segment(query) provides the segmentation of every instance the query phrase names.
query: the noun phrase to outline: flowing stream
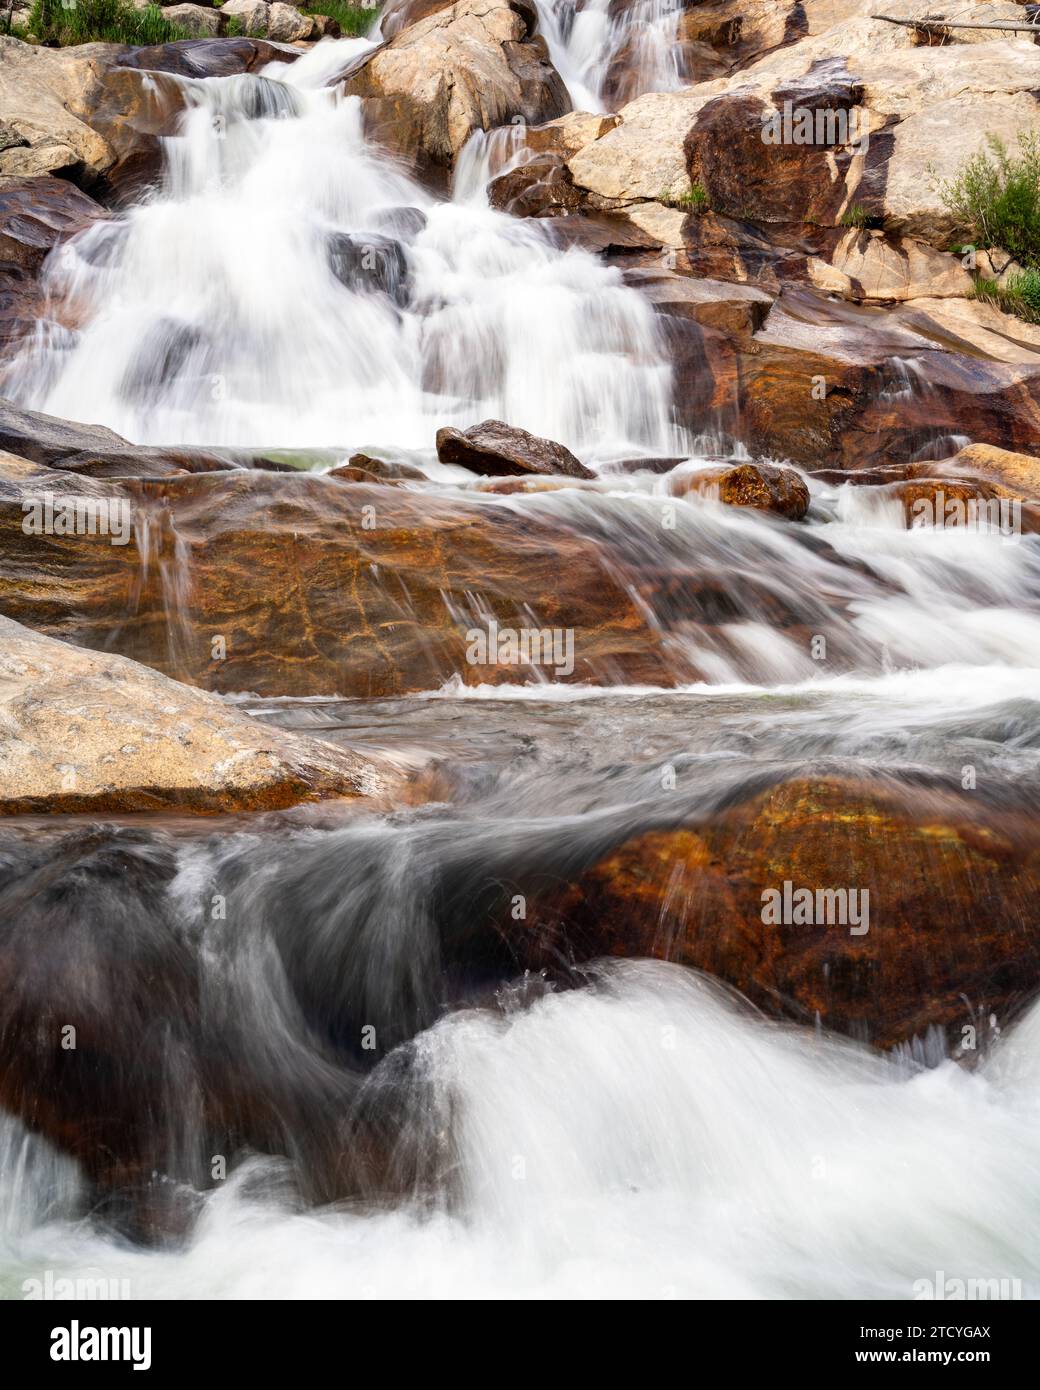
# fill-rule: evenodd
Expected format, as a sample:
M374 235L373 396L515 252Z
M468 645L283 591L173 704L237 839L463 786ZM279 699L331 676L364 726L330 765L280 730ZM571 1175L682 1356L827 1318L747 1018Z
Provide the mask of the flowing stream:
M955 796L971 763L991 805L1040 811L1040 549L1036 537L905 529L901 505L870 490L814 484L805 524L680 497L675 531L663 532L655 514L682 472L615 471L618 460L689 455L692 445L673 424L671 374L651 307L588 253L556 247L543 228L489 210L476 145L450 199L436 198L363 140L359 107L323 85L361 41L327 44L264 75L192 82L183 132L170 141L164 190L120 220L90 228L50 260L53 299L77 305L76 326L42 325L4 385L30 407L108 425L138 443L409 451L427 473L418 493L463 495L477 505L561 516L632 569L655 568L669 597L650 613L661 628L708 574L721 596L712 622L672 625L677 688L444 684L398 700L238 698L256 717L391 759L435 789L423 804L336 803L206 822L167 816L9 820L0 837L0 929L22 967L7 991L5 1019L71 1002L103 1023L83 1096L102 1096L106 1139L132 1146L123 1186L106 1185L10 1115L0 1116L0 1294L22 1298L33 1280L103 1281L136 1297L914 1297L919 1281L946 1276L1016 1281L1024 1297L1040 1295L1040 1005L990 1033L971 1067L933 1033L893 1052L765 1020L705 977L663 960L564 961L519 977L487 923L494 898L527 878L565 884L620 840L655 829L702 824L758 786L820 771ZM491 415L567 443L602 472L595 487L534 497L490 498L431 462L434 430ZM572 89L598 93L613 20L599 1L553 12L550 40ZM824 676L804 640L825 619L839 658ZM647 33L663 34L675 12L655 3ZM677 772L674 794L661 800L663 766Z
M566 83L577 110L615 109L644 93L679 90L684 84L681 48L678 42L678 27L684 8L683 0L590 0L582 5L575 0L538 0L539 22L554 64Z

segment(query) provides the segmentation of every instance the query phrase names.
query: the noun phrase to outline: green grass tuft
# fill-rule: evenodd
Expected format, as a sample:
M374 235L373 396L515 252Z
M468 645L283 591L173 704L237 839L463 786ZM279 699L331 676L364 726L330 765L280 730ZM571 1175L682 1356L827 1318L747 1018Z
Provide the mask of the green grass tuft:
M358 37L365 36L375 22L380 6L356 6L344 3L339 0L313 0L303 8L305 13L325 15L338 23L343 35L349 37Z
M661 194L657 200L666 206L674 208L685 209L698 214L703 213L709 210L709 199L706 191L700 183L694 183L689 192L674 194L669 191Z
M129 0L65 0L34 0L28 20L28 30L42 43L65 46L96 42L111 42L137 46L150 46L189 37L187 33L165 19L157 4L138 11Z
M977 277L972 291L972 298L988 303L1027 322L1040 324L1040 270L1030 268L1009 276L1002 286L995 280Z

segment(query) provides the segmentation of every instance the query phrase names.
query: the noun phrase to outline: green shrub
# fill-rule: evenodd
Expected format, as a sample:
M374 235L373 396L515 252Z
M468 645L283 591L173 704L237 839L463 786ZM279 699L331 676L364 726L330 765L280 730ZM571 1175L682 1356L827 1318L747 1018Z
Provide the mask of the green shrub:
M61 0L34 0L29 16L28 29L40 42L65 46L101 41L143 46L164 43L188 37L187 33L165 19L157 3L139 11L127 0L77 0L62 5Z
M996 137L988 137L989 148L966 162L955 179L939 183L939 192L944 204L963 226L970 228L979 247L1000 247L1025 266L1040 264L1040 140L1035 132L1019 134L1017 155L1010 153L1004 143Z
M1028 322L1040 324L1040 270L1027 269L1009 276L1002 286L995 280L979 277L975 279L971 297L991 304Z

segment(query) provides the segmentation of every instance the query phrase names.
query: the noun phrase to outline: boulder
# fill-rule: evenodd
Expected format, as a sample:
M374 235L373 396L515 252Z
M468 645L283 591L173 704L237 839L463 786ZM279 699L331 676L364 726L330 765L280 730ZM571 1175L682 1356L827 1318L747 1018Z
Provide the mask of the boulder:
M578 111L570 111L559 117L540 125L527 127L524 132L526 147L536 153L550 153L559 154L569 159L586 146L615 128L619 121L619 116Z
M36 272L50 251L62 241L107 214L96 202L69 183L57 179L0 177L0 262Z
M362 235L338 232L329 237L329 261L334 274L341 283L358 292L377 292L385 294L400 307L408 303L411 283L407 255L401 242L393 238L371 233Z
M67 421L57 417L23 409L7 401L0 401L0 447L9 452L42 464L55 464L85 452L124 448L128 442L107 427Z
M121 50L116 58L117 66L194 78L229 76L244 72L257 72L273 62L288 63L296 60L296 53L255 38L239 38L186 40L139 48ZM237 0L228 0L221 8L225 16L236 12L230 8Z
M872 0L703 0L685 7L679 19L678 38L683 45L699 44L709 47L735 71L741 71L779 51L811 42L813 57L835 53L876 54L915 49L933 43L945 46L984 43L998 37L997 33L935 26L917 30L888 24L873 17L886 9ZM1022 20L1022 8L1009 0L972 0L957 9L956 17L962 21ZM900 0L899 18L914 18L936 13L932 0Z
M943 250L964 232L942 202L941 186L996 135L1013 147L1020 132L1040 129L1040 48L1024 39L914 47L908 32L876 21L860 6L852 24L835 17L850 10L848 5L814 10L811 22L729 77L705 81L683 91L644 95L620 109L618 126L587 143L568 160L574 183L594 210L629 208L646 201L683 204L695 183L703 189L713 214L761 229L856 226L866 219L895 237L912 238ZM793 126L784 134L783 117L800 109L831 116L826 134L803 144L793 138ZM846 239L839 254L854 258L847 270L838 265L835 279L858 268L898 278L896 265L878 265L879 251L860 246L876 264L857 268L856 248ZM943 278L936 266L917 265L912 275ZM708 21L708 6L697 6L684 22ZM762 139L770 121L779 122L776 141Z
M657 260L649 257L646 262L624 267L625 283L637 289L664 316L688 319L702 326L718 330L734 341L753 351L752 336L763 326L773 302L773 296L754 285L736 284L705 278L695 278L663 268Z
M575 188L563 155L546 152L523 161L491 181L488 187L488 196L491 206L517 217L553 217L575 212L581 207L581 195Z
M794 469L759 463L740 463L723 469L709 468L682 475L673 481L672 490L678 495L696 492L712 496L726 505L769 511L793 520L801 519L808 509L810 499L809 490L803 478Z
M941 472L956 475L966 475L984 480L997 496L1033 502L1040 501L1040 458L1030 454L1016 453L982 443L969 445L943 464Z
M44 140L32 147L10 148L0 154L0 176L31 177L53 174L60 177L71 177L82 170L82 162L74 149L59 141Z
M10 149L28 146L29 142L22 135L6 122L0 120L0 152L5 152Z
M365 59L344 81L345 93L365 98L366 122L375 137L394 151L424 165L447 167L476 130L490 130L518 118L535 125L563 114L570 106L565 87L549 60L544 40L532 37L533 12L517 0L456 0L455 4L411 24Z
M38 278L44 259L54 247L95 220L106 216L105 210L73 185L61 179L44 176L27 178L0 177L0 355L12 355L18 342L46 312L45 295Z
M996 489L986 483L972 479L923 476L927 474L945 472L947 465L930 462L909 466L908 472L914 476L884 484L880 496L899 500L908 528L922 525L944 529L965 525L976 526L976 519L991 516L987 504L998 497ZM992 512L992 521L996 524L1013 525L1013 515L1006 513L1002 519L999 507ZM1027 516L1024 531L1033 529Z
M0 398L0 448L40 467L57 469L56 485L69 481L69 476L105 478L150 479L200 472L237 470L249 466L278 471L283 465L263 457L194 447L162 448L132 445L107 427L81 424L21 408Z
M411 25L430 16L450 8L455 0L390 0L383 10L380 19L380 31L383 39L389 41Z
M83 94L96 87L99 64L107 62L116 49L110 45L88 45L80 48L54 49L28 45L13 37L0 36L0 106L6 125L32 147L42 144L58 145L71 151L83 168L96 175L110 167L114 157L109 143L87 122Z
M163 809L221 813L279 807L326 796L352 796L381 789L383 782L371 764L340 748L263 725L223 703L218 697L187 687L123 657L88 651L41 635L0 616L0 813L117 812Z
M268 6L268 19L266 35L273 42L295 42L309 40L317 35L314 20L310 15L306 15L294 6L276 0Z
M226 19L222 10L195 3L180 3L162 8L163 16L172 24L193 38L218 37L226 27Z
M984 304L954 299L916 299L885 312L828 299L804 287L786 286L751 340L672 316L666 321L676 327L670 338L679 414L692 428L702 428L706 414L754 455L788 460L810 468L835 467L851 470L930 456L954 432L1023 452L1040 442L1040 341L1035 330Z
M504 625L529 626L533 621L574 630L575 668L560 679L666 684L694 676L666 636L669 623L688 621L692 600L653 623L646 615L654 593L674 580L650 565L622 528L605 539L597 525L590 534L572 518L472 500L463 492L443 494L309 474L283 474L239 469L132 482L70 475L52 467L44 475L0 476L0 586L5 614L46 634L127 656L192 684L228 693L386 695L439 687L454 676L471 685L525 680L530 673L515 665L470 663L468 631L490 611ZM26 509L47 495L127 500L132 510L133 533L127 545L113 545L102 535L25 534ZM226 651L214 655L213 635L226 637ZM709 562L689 557L698 572Z
M584 466L565 446L496 420L489 420L463 431L450 428L439 429L436 440L438 456L442 462L461 465L486 476L506 476L519 473L560 474L570 477L591 479L597 476Z
M817 1024L884 1048L908 1041L938 1026L959 1042L961 1026L995 1013L1003 1029L1040 985L1040 939L1034 913L1040 845L1035 810L1005 811L957 795L833 778L802 777L744 797L706 823L649 831L618 843L563 888L520 879L508 891L526 894L526 919L517 923L505 908L497 921L520 967L551 970L560 959L588 960L606 956L663 957L708 972L739 990L770 1016ZM781 925L765 909L764 893L783 893L785 882L795 888L855 890L869 894L867 931L855 934L842 924Z
M222 11L226 17L234 16L239 20L246 35L253 36L267 35L270 17L270 5L264 0L225 0Z
M578 151L568 162L575 186L586 191L589 206L596 209L612 209L639 202L688 199L691 189L684 143L700 111L711 100L718 83L709 83L684 92L645 94L621 109L616 125Z
M828 260L813 257L808 263L809 280L820 289L857 302L902 302L919 298L968 298L972 288L972 278L959 259L912 238L889 237L880 232L850 229L840 240Z
M96 43L62 49L31 46L13 38L0 37L0 108L9 127L28 143L28 148L11 148L0 155L0 172L23 173L60 172L74 177L81 185L109 201L136 201L158 174L161 166L161 138L172 133L184 108L185 90L175 77L221 76L251 70L273 60L291 61L295 54L247 40L207 38L133 49L113 44ZM199 25L222 24L227 5L219 12L196 6Z
M425 481L426 475L418 468L405 462L381 459L362 452L352 454L345 465L338 465L328 470L326 477L349 482L381 482L385 484L396 484L406 481Z

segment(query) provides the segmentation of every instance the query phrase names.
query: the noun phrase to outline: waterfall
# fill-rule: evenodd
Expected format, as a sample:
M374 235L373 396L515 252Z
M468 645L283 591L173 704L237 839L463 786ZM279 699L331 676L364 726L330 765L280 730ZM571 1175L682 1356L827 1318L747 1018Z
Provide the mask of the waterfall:
M0 1297L58 1280L115 1288L112 1298L320 1297L911 1299L939 1273L1040 1297L1040 1005L1031 993L1040 777L1040 536L981 528L908 528L903 493L808 474L809 510L797 522L698 491L691 441L675 425L672 370L653 309L613 267L489 206L487 181L523 153L522 130L476 133L457 159L450 197L436 195L363 135L361 103L326 84L371 42L344 39L254 75L183 81L186 109L153 197L61 245L45 269L51 312L3 374L2 390L30 408L107 425L137 443L296 451L402 450L418 464L386 486L257 470L230 478L240 500L219 510L226 474L138 482L137 576L119 559L117 600L100 543L81 573L63 566L82 538L64 534L20 587L54 623L79 620L63 586L82 585L89 626L61 634L112 648L157 629L173 674L204 682L214 636L262 654L271 684L228 684L227 702L264 722L385 760L385 799L337 797L266 813L5 816L0 842ZM470 687L434 652L430 688L395 697L342 698L342 646L323 694L293 699L278 683L305 644L319 657L344 633L366 678L377 636L421 649L476 624L583 622L603 683L566 685L518 663L510 684ZM676 0L538 0L542 31L578 107L600 108L620 63L637 91L680 85ZM435 430L498 417L570 446L599 476L532 494L493 491L485 478L434 463ZM835 879L877 872L870 938L767 937L754 895L794 865ZM621 684L626 638L644 631L662 683ZM826 1011L836 1000L900 1013L893 1040ZM356 494L385 498L386 526L350 535ZM914 361L892 367L881 388L894 410L917 388ZM939 430L906 449L932 462L957 442ZM943 967L943 1015L922 977ZM322 525L296 539L296 506ZM781 794L808 785L790 813Z
M489 208L481 190L461 181L459 196L448 202L426 191L362 135L361 103L323 85L348 54L366 50L367 40L321 44L291 65L273 64L264 74L185 82L188 109L179 134L165 142L165 176L159 193L118 221L98 223L62 247L50 261L46 284L55 302L75 304L82 326L71 330L44 324L4 380L4 393L45 412L104 423L136 443L357 448L372 443L430 450L437 428L498 417L564 443L587 460L681 451L682 440L672 424L671 374L652 309L609 268L581 249L559 250L539 224L514 220Z
M576 0L537 0L539 27L548 44L552 61L565 81L576 109L592 110L615 109L645 92L675 91L684 85L678 27L685 5L683 0L590 0L582 5ZM616 78L611 68L619 66L621 75Z

